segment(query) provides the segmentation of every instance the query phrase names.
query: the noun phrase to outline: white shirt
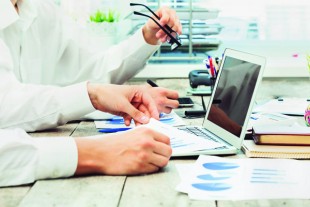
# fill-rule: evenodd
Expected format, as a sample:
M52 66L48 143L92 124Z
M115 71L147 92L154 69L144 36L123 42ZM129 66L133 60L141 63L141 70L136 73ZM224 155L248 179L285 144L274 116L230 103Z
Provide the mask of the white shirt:
M21 83L17 80L12 72L12 67L13 67L9 51L1 39L0 40L0 116L0 128L22 128L28 131L33 131L43 129L51 128L56 126L78 118L95 110L91 103L88 95L86 82L84 82L65 87L51 86L47 86Z
M7 130L0 130L0 187L18 185L30 183L40 179L67 177L74 175L77 167L78 157L77 149L74 139L69 137L45 138L32 138L21 129Z
M10 0L2 0L0 4L0 99L0 128L22 128L27 131L33 131L51 128L69 121L78 119L82 116L94 111L87 92L86 79L108 82L120 83L126 80L143 67L147 59L159 47L145 43L141 30L127 40L118 45L113 47L106 52L102 51L93 52L91 48L79 47L78 32L70 32L62 19L57 7L50 0L23 0L19 5L20 17L19 19ZM48 86L29 84L24 83L44 84ZM67 86L61 88L50 85ZM7 18L7 22L2 20Z
M146 61L159 46L153 46L145 43L141 30L127 40L105 52L80 45L78 30L65 24L53 3L48 0L24 0L19 3L20 18L9 0L0 0L0 128L12 128L19 127L28 131L32 131L54 127L80 117L95 110L88 97L86 82L87 79L95 81L121 83L127 80L138 72L144 66ZM72 176L76 170L78 157L76 144L72 138L32 138L20 129L0 130L0 186L9 186L30 183L40 179ZM28 83L50 84L45 86ZM67 86L60 87L50 85Z
M23 0L18 3L19 11L19 19L8 26L1 26L5 28L0 31L0 37L5 43L10 50L13 61L13 71L19 81L26 83L37 83L64 86L88 80L92 81L118 84L123 83L138 73L145 65L150 56L159 48L159 45L151 45L146 43L142 34L142 30L138 30L134 35L107 50L91 47L84 43L86 38L81 28L64 18L58 7L50 0ZM0 19L7 19L7 22L2 21L2 25L10 21L13 17L8 17L10 12L6 12L14 9L12 5L8 9L4 9L3 13L0 12ZM4 7L4 3L0 3L0 7ZM9 0L0 0L5 1L11 2Z

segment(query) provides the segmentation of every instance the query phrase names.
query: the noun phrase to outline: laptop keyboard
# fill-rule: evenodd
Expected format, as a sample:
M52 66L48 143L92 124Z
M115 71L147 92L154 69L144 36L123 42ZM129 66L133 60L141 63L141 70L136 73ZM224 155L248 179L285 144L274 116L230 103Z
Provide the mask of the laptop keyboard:
M202 128L196 127L192 126L194 127L181 127L177 129L179 129L186 132L190 133L197 136L202 137L205 139L219 143L223 143L221 142L216 138L214 137L209 133L208 133L204 130ZM225 146L221 146L223 147L214 148L217 149L224 149L228 148Z

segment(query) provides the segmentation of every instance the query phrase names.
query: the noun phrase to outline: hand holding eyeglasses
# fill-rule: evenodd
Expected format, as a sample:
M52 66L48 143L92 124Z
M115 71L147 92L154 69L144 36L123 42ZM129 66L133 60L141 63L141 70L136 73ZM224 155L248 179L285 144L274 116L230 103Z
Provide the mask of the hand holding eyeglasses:
M148 17L149 19L142 29L145 40L150 44L157 44L159 39L162 42L169 42L171 45L171 50L175 50L177 47L181 46L181 42L179 36L182 31L182 26L177 15L175 11L169 8L164 6L159 9L154 13L150 8L145 5L136 3L131 3L130 6L141 6L145 7L149 11L150 11L152 15L147 15L143 13L137 12L135 10L134 14L142 16Z

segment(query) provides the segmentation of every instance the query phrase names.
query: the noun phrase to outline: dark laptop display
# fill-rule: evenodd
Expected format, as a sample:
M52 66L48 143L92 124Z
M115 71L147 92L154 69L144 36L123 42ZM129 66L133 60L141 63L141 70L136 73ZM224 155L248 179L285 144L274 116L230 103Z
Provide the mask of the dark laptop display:
M227 56L223 63L221 74L218 81L217 87L215 87L215 92L209 114L208 113L207 119L217 125L223 128L238 137L240 137L242 129L245 123L247 113L252 99L259 74L261 66L253 63L231 57Z

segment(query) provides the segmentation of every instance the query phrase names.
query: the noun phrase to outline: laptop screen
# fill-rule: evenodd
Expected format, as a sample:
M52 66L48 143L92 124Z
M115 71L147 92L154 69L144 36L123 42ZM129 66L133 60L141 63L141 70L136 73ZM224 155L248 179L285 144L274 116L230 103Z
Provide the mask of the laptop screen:
M212 102L209 113L207 117L208 120L240 138L242 129L244 126L246 118L251 102L261 67L261 65L234 58L229 56L225 56L219 77L218 83L214 90L215 90Z

